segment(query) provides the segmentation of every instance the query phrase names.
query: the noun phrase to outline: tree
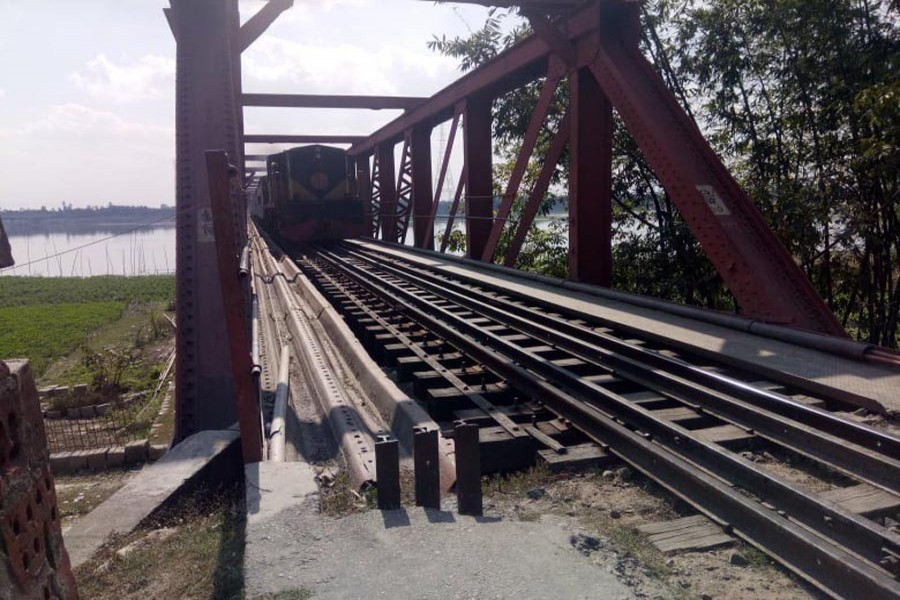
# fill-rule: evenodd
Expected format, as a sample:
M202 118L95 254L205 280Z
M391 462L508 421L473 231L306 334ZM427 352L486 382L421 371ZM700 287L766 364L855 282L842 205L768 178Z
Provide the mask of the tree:
M693 118L845 326L860 339L896 347L900 314L900 73L898 3L885 0L723 0L713 3L697 0L654 0L643 5L643 49L684 108ZM713 308L733 308L735 303L626 130L620 124L614 134L614 285L620 289ZM494 11L483 28L466 38L434 38L431 48L459 59L464 70L475 68L529 32L511 11ZM540 81L497 99L494 106L495 151L504 159L496 172L501 181L520 144L540 86ZM556 231L555 244L533 228L534 252L547 251L547 260L525 253L519 267L558 273L566 255L558 251L566 231ZM534 156L543 156L565 107L566 88L562 85ZM558 187L566 185L565 155L554 179Z

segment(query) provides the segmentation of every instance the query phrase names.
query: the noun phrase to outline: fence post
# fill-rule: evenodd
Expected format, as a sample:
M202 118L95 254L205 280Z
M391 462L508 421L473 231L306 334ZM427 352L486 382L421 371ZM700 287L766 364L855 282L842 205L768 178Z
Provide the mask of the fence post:
M413 441L414 449L415 496L417 505L427 508L440 509L439 459L438 438L439 432L435 430L416 429Z

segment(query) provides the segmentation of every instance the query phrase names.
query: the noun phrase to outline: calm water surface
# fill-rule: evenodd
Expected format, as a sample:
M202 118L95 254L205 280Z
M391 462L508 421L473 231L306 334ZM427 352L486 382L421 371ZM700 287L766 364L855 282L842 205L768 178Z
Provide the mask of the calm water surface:
M86 277L100 275L145 275L175 273L175 229L171 227L160 228L144 229L110 238L116 231L101 231L90 233L50 233L9 236L12 252L17 266L0 271L0 276L7 275L56 277Z

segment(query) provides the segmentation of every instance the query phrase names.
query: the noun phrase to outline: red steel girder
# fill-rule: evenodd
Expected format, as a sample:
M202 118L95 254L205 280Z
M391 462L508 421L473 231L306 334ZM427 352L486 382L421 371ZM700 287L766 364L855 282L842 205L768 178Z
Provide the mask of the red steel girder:
M302 144L354 144L366 139L365 136L347 135L305 135L283 134L252 134L243 136L244 144L258 143L273 144L285 143Z
M448 171L451 156L455 141L456 134L462 114L462 107L457 107L452 120L444 153L442 160L442 164L426 228L421 244L417 244L420 248L433 249L434 243L434 232L436 217L439 207L444 185Z
M374 223L372 198L373 196L372 175L370 171L370 156L357 156L355 161L356 177L356 190L358 194L360 202L363 208L363 216L364 222L369 226L367 230L366 237L373 237L372 228Z
M570 116L568 111L560 123L559 129L552 143L520 219L516 225L515 233L504 257L504 267L514 267L529 230L534 221L540 206L549 188L552 176L569 140L571 134L570 125Z
M446 252L448 246L461 199L466 186L467 176L467 169L464 163L453 200L449 212L447 222L445 226L445 230L441 240L440 253Z
M508 220L521 183L531 158L539 134L547 117L555 93L565 70L557 60L551 60L550 72L542 88L518 154L497 214L492 225L492 229L480 260L487 262L492 262L498 245Z
M0 268L6 268L14 265L14 262L9 241L3 226L2 220L0 220Z
M479 259L483 256L491 232L493 213L492 130L492 97L480 95L468 98L465 104L464 123L465 186L466 190L465 203L467 254L469 258Z
M370 223L371 231L371 237L378 240L381 224L381 194L380 189L381 181L379 159L380 154L377 151L373 153L371 179L371 192L369 196L370 201L369 210L371 217Z
M352 155L371 151L377 145L384 142L400 142L406 130L415 125L428 124L434 126L451 118L457 104L476 94L481 94L493 97L514 89L547 73L547 64L551 51L546 41L535 35L522 41L440 91L425 102L389 123L362 141L353 145L349 150ZM600 16L600 3L589 2L556 25L570 39L582 36L596 29Z
M651 166L737 301L743 314L770 322L781 323L837 336L848 336L798 266L765 222L760 212L734 179L637 46L640 33L639 6L627 3L616 3L600 27L595 57L589 66L599 85L610 100Z
M176 108L176 262L177 280L176 295L178 327L176 334L176 442L204 429L224 429L232 425L237 417L235 404L226 400L234 397L234 384L227 344L223 301L219 287L218 266L213 230L213 218L204 151L211 148L220 148L239 158L240 125L237 118L235 70L234 62L239 55L235 37L238 17L236 0L172 0L168 15L176 30L177 49ZM236 203L233 207L236 214L243 214Z
M234 401L239 425L243 460L245 464L262 461L262 444L260 412L257 402L258 395L252 372L251 345L246 325L243 292L238 273L241 246L237 245L232 234L235 221L242 221L243 213L235 214L230 202L234 184L230 181L228 158L224 151L207 151L205 155L207 166L207 179L211 198L215 248L217 257L220 292L224 303L224 317L227 333L225 343L230 355L234 386Z
M418 247L422 246L427 236L427 232L430 227L433 236L433 221L429 220L434 200L432 196L431 147L431 128L427 126L421 126L413 129L411 133L412 163L412 207L413 229L413 244Z
M381 233L381 239L385 241L395 241L392 236L396 233L397 215L397 200L395 174L394 144L382 144L377 147L376 152L378 160L379 218Z
M239 35L240 50L244 51L265 32L268 28L282 12L292 7L294 0L270 0L240 28Z
M278 94L244 93L242 97L242 106L340 109L368 109L372 110L393 109L409 110L422 104L428 98L397 96L328 95L296 94Z
M609 287L612 279L612 151L614 125L612 106L597 84L589 69L579 69L570 76L570 103L571 127L569 168L569 277L576 281Z

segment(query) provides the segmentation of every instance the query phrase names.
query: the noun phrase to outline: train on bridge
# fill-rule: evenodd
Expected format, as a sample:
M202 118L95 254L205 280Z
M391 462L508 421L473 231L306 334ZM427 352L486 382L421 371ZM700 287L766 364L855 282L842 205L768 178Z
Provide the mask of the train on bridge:
M310 145L290 149L268 157L265 179L261 181L251 202L251 213L263 227L281 241L292 244L353 238L365 235L364 208L352 182L351 163L345 150L336 147L321 145Z

